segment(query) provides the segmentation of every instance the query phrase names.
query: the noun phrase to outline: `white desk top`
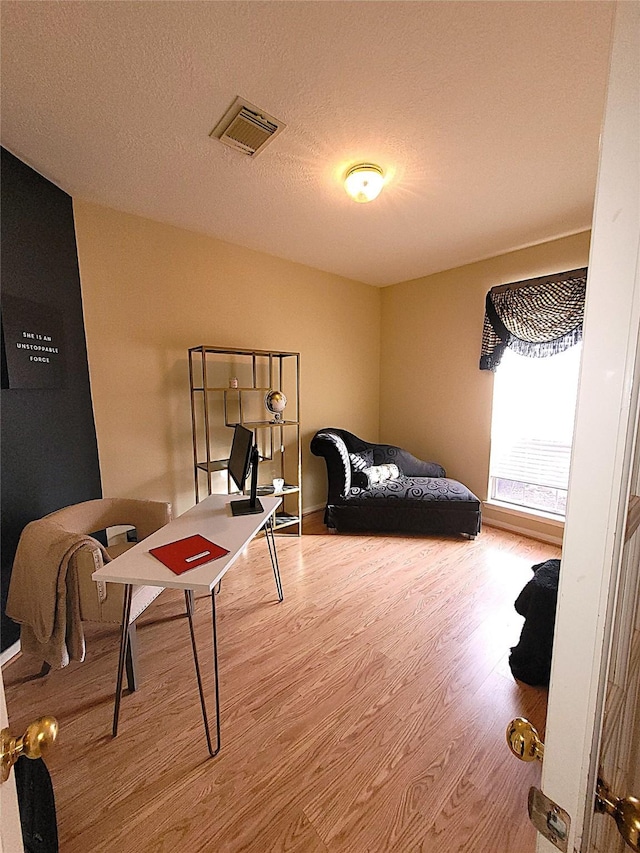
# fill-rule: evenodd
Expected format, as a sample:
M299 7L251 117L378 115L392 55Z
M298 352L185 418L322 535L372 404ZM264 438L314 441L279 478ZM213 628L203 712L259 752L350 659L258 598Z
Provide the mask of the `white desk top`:
M259 514L233 517L229 503L241 496L211 495L192 508L109 563L92 575L92 579L127 584L157 586L191 590L209 593L221 579L269 517L274 514L281 501L281 497L259 496L264 510ZM149 553L149 549L184 538L194 534L199 534L230 551L227 555L177 575Z

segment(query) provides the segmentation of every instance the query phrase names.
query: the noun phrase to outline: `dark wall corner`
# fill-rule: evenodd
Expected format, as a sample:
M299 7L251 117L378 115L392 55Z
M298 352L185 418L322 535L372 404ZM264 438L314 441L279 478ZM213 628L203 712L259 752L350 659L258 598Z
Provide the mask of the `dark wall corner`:
M1 462L1 585L1 649L6 649L18 639L19 627L5 616L5 606L13 559L21 531L28 522L69 504L101 497L101 484L89 378L72 202L68 195L4 149L0 149L1 167L1 241L0 246L1 296L17 297L50 309L61 316L64 367L62 384L48 388L7 388L5 341L3 337L1 407L2 411Z

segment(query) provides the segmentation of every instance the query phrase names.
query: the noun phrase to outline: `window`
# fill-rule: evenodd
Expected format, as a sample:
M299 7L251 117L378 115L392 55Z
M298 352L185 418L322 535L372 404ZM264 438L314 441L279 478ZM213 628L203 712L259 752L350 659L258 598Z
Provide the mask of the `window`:
M519 355L507 348L495 373L491 439L490 482L490 499L563 517L565 513L581 350L580 343L563 352L546 358L531 358Z

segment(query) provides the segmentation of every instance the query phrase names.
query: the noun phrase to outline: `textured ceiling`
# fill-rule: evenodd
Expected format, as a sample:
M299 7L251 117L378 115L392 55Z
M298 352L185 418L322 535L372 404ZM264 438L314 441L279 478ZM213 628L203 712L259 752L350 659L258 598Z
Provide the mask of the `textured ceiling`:
M256 2L47 2L2 2L2 144L72 195L175 225L378 286L403 281L590 227L613 10L609 2L348 2ZM237 94L287 123L286 129L254 160L227 148L208 134ZM346 196L341 181L348 166L364 160L381 164L389 182L376 202L358 206Z

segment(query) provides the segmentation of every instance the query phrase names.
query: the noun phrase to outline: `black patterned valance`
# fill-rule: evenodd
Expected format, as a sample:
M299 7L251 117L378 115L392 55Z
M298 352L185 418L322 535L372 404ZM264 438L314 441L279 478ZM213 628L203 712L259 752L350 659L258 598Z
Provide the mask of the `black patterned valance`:
M506 346L522 355L533 357L547 357L562 352L580 341L582 337L587 271L587 267L540 278L494 287L487 293L480 364L480 370L495 370L499 364Z

